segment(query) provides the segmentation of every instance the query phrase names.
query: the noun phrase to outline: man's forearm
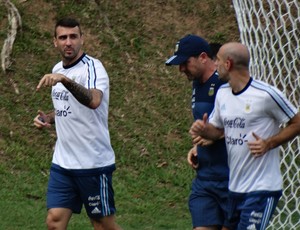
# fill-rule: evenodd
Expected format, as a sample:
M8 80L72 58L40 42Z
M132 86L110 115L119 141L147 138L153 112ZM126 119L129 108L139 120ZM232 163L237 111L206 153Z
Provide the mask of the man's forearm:
M217 140L224 138L224 130L222 129L217 128L210 124L207 124L203 137L208 138L206 139Z
M65 78L62 82L62 83L72 94L80 103L84 105L89 107L90 104L92 100L92 95L91 91L87 89L83 86L67 78Z
M300 114L297 114L294 118L293 117L285 128L281 129L279 133L267 139L266 140L267 143L270 149L276 148L277 147L289 141L294 138L298 135L300 135Z

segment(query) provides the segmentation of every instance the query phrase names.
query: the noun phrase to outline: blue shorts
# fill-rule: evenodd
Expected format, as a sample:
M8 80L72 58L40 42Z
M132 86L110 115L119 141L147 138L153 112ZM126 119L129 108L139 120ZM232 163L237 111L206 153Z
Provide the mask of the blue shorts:
M229 223L227 221L227 215L228 189L228 181L207 181L195 178L192 184L192 189L191 193L189 197L189 209L191 214L193 227L200 227L216 225L219 226L229 226Z
M235 230L256 229L262 230L266 229L277 205L282 193L281 191L270 192L266 191L256 192L244 194L229 192L229 220Z
M73 213L80 213L84 203L84 205L88 216L93 219L98 219L102 217L111 215L116 212L114 201L114 192L112 186L112 173L103 173L96 175L75 176L74 174L70 174L68 170L63 169L58 166L54 167L52 165L48 184L47 199L47 208L66 208L71 209Z

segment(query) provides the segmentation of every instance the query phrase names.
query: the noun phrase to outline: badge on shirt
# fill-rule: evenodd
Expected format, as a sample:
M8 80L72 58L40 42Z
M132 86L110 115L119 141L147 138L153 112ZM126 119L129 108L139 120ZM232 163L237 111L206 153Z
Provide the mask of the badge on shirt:
M246 102L245 107L245 111L246 113L250 113L252 109L251 106L251 101L249 100L247 101Z
M215 85L216 84L211 84L210 88L209 89L208 94L209 96L213 96L215 91L215 87L214 89Z

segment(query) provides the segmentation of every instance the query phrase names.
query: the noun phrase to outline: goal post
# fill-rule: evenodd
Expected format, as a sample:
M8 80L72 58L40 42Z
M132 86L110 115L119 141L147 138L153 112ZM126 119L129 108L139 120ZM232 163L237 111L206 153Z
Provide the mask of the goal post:
M300 0L233 0L233 6L235 10L238 25L240 33L241 42L249 48L251 57L250 68L251 75L258 79L265 81L275 86L281 90L295 106L299 107L300 101ZM283 195L279 202L269 227L268 230L282 230L291 229L300 230L300 141L298 137L281 147L281 170L284 178Z

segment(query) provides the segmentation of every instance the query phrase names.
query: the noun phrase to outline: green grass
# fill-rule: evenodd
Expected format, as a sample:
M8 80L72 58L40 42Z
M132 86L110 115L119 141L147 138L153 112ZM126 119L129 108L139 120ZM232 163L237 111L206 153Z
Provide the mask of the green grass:
M192 144L188 133L192 120L190 108L191 85L179 71L177 67L165 67L164 62L172 53L177 40L188 33L198 33L213 42L222 42L238 39L238 29L236 25L234 11L230 6L230 2L225 0L191 1L187 0L173 1L135 1L131 0L121 1L101 1L101 5L96 5L94 1L73 0L15 1L14 2L19 10L22 18L23 29L18 34L12 54L12 64L6 73L1 72L0 79L0 230L20 230L45 229L46 208L45 203L48 173L55 141L55 130L38 130L33 127L32 120L39 109L46 111L53 109L48 88L36 93L35 88L43 74L50 72L53 65L59 60L59 56L52 46L52 35L55 19L64 15L76 16L81 22L86 39L85 48L87 53L100 59L105 66L110 77L111 92L110 103L110 127L112 144L116 153L117 169L114 175L114 184L117 209L117 221L125 230L180 230L191 229L191 221L187 205L187 201L194 172L186 163L186 154ZM82 214L72 216L69 229L74 230L92 229L83 208ZM8 27L5 6L0 2L0 44L2 48ZM17 87L19 94L14 92Z

